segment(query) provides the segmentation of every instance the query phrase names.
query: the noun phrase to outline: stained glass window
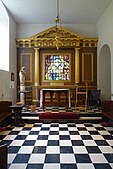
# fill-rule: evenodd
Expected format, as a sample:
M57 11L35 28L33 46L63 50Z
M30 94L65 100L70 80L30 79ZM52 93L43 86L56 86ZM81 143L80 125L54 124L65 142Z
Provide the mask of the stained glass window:
M52 54L47 54L45 57L45 80L69 80L70 78L69 64L70 58L69 59L69 54L56 54L50 55Z

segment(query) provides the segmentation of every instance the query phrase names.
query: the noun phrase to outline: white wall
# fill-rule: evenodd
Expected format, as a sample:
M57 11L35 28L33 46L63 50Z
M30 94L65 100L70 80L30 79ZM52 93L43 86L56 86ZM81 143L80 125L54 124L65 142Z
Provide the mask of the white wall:
M99 56L102 46L106 44L109 46L111 54L111 96L113 93L113 73L112 75L113 69L113 18L112 20L113 16L113 0L106 10L103 15L100 19L97 24L97 30L99 39L98 46L98 57L97 62L98 64L97 69L99 70ZM97 80L99 83L99 71L96 72L98 72L98 80ZM104 66L104 69L107 69L107 65L108 66L107 64L105 68ZM101 65L102 67L102 64Z
M10 72L0 70L0 100L11 100L10 97L10 90L9 86L10 76Z
M12 72L16 75L17 60L16 51L16 45L15 41L16 33L16 23L13 18L9 15L9 33L10 31L9 40L9 61L10 59L9 67L9 71L6 71L0 70L0 100L10 100L14 103L16 100L16 76L15 79L15 85L14 89L12 89L10 88L11 72ZM2 59L4 59L3 57L2 55Z
M18 24L17 31L17 38L28 38L47 29L51 27L55 26L54 22L53 24ZM96 26L95 24L64 24L66 25L62 24L62 28L63 27L75 33L77 33L84 36L95 38L97 37Z
M100 53L99 54L99 87L101 90L101 99L104 100L110 100L111 98L111 56L110 52L111 53L109 48L108 45L104 45L101 49Z
M17 99L16 100L17 96L17 93L16 95L17 89L17 53L16 42L15 38L16 40L16 30L17 26L15 21L14 20L11 16L9 16L10 18L10 38L9 36L10 42L10 52L9 50L10 56L10 80L11 78L11 72L15 73L14 74L14 89L10 89L10 99L11 99L13 103L15 103Z

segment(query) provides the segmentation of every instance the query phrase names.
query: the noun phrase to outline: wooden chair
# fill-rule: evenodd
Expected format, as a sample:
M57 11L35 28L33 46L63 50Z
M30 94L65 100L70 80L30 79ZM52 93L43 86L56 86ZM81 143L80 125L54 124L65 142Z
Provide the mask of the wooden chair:
M101 96L101 90L99 89L94 89L89 91L88 100L89 107L96 108L100 109L101 105L101 99L100 94Z
M79 108L81 108L85 110L85 112L86 112L88 105L88 84L86 83L78 83L80 84L76 84L76 97L75 106L75 110Z

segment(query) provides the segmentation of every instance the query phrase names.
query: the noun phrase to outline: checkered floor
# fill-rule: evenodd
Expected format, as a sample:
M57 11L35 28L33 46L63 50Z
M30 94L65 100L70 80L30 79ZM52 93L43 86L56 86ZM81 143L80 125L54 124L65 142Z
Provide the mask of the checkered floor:
M50 106L52 107L45 107L45 111L50 112L56 112L54 111L59 112L68 112L66 111L71 112L77 112L75 111L80 112L84 112L84 108L82 107L78 107L76 110L75 107L71 107L67 109L64 107L54 106ZM95 107L96 108L88 108L86 111L86 112L91 113L100 112L100 110L99 109ZM39 107L37 107L38 112L44 111L43 110L43 109Z
M113 169L113 127L104 127L99 124L92 124L88 123L84 124L66 123L36 123L34 124L27 124L23 127L16 127L12 128L8 127L0 133L0 144L6 143L8 146L8 168L11 169L103 169L101 168L108 169Z

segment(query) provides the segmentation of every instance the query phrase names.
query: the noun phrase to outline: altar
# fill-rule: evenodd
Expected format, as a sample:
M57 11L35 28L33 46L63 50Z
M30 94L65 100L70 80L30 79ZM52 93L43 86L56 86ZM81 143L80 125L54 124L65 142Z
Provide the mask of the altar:
M70 89L59 89L57 88L53 89L47 88L44 88L40 89L40 107L42 107L44 111L44 108L46 104L46 98L45 100L46 93L49 93L50 95L50 100L51 104L55 105L55 102L53 101L54 97L53 99L54 93L57 93L58 97L58 103L60 103L59 106L62 105L66 104L64 105L67 107L71 107L70 94ZM65 103L63 102L61 102L61 97L60 97L62 92L63 93L65 94Z

